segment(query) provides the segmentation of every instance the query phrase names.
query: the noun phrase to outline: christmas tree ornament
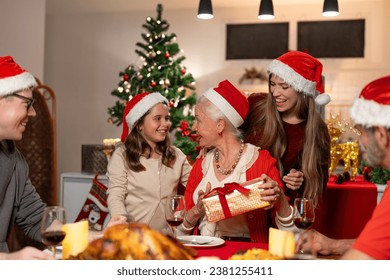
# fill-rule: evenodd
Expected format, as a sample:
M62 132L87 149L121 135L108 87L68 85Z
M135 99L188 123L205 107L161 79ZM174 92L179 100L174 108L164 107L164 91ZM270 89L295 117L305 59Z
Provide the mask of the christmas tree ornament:
M184 74L182 75L186 74L186 68L182 68L181 70L181 74Z
M190 106L187 104L186 104L183 109L183 116L185 116L185 117L189 115L190 111Z
M156 85L156 83L153 79L150 83L151 88L152 87L155 87Z
M129 79L129 75L128 74L124 74L123 79L124 81L128 81Z
M164 57L165 58L167 59L171 57L170 56L169 52L165 52Z

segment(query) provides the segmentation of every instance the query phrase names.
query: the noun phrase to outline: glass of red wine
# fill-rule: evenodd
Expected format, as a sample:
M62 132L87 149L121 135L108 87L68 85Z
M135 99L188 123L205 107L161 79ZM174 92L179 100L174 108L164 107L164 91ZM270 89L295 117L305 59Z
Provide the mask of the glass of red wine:
M186 211L184 196L182 195L172 195L167 198L165 213L166 220L172 230L173 234L173 237L176 238L176 231L177 227L183 223L184 218Z
M66 223L66 216L64 207L54 206L50 206L45 208L41 224L41 233L43 242L46 246L50 247L54 257L56 257L56 246L62 242L65 237L66 233L62 230L62 226Z
M294 201L293 217L293 221L296 227L302 230L302 231L306 230L311 227L315 220L315 212L313 200L308 198L296 198Z
M295 225L300 231L296 233L295 240L298 240L304 232L312 226L315 220L315 209L313 199L305 198L295 198L294 202L293 213L293 221ZM311 256L311 254L308 254L301 250L296 255L298 259L305 256Z

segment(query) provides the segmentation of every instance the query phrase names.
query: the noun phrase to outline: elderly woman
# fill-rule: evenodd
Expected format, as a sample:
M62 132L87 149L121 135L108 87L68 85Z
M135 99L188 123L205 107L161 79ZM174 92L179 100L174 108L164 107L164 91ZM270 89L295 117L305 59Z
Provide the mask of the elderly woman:
M248 102L245 96L232 85L229 81L225 80L219 84L217 88L207 90L197 101L195 109L195 121L192 129L197 132L199 145L211 149L203 158L197 159L190 174L185 193L187 212L184 223L178 228L188 234L199 223L200 234L204 235L221 237L227 240L236 240L256 242L268 242L268 228L273 224L271 217L276 217L276 224L280 227L292 226L292 211L284 195L283 185L280 178L275 159L271 157L270 153L253 145L244 143L238 128L243 122L249 110ZM220 187L225 183L236 182L241 183L259 177L265 180L262 200L272 203L268 210L260 209L236 216L214 223L208 223L205 218L204 206L201 200L210 189Z

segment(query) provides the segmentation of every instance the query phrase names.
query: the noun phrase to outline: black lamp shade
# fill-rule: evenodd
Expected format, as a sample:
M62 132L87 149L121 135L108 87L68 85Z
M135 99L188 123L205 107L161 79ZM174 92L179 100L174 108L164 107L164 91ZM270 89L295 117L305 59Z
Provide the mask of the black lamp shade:
M272 0L261 0L259 10L258 18L261 19L273 19L274 17L274 13L273 4Z
M322 15L325 16L335 16L339 15L339 13L338 0L324 0L323 10Z
M197 17L201 19L210 19L214 17L213 14L213 10L211 0L200 0L198 9L198 13Z

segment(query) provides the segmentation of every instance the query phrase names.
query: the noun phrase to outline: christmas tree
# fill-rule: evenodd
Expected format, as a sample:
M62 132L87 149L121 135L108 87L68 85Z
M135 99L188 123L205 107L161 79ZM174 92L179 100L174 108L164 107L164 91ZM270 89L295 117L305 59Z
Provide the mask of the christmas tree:
M131 64L125 69L119 73L120 81L117 88L110 93L120 99L111 108L107 108L110 116L109 121L119 126L122 122L123 112L127 102L136 95L143 92L159 92L167 98L169 102L172 126L171 129L176 129L174 144L193 160L195 159L197 153L196 148L195 136L191 130L192 124L194 119L193 114L193 107L196 101L195 88L195 82L193 76L187 72L187 68L181 65L185 57L179 54L181 51L177 43L175 33L167 34L169 27L168 22L162 18L162 14L163 8L161 4L157 4L157 18L147 17L146 23L141 26L146 29L148 33L142 33L141 35L144 41L136 43L137 49L135 50L142 62L140 65Z

